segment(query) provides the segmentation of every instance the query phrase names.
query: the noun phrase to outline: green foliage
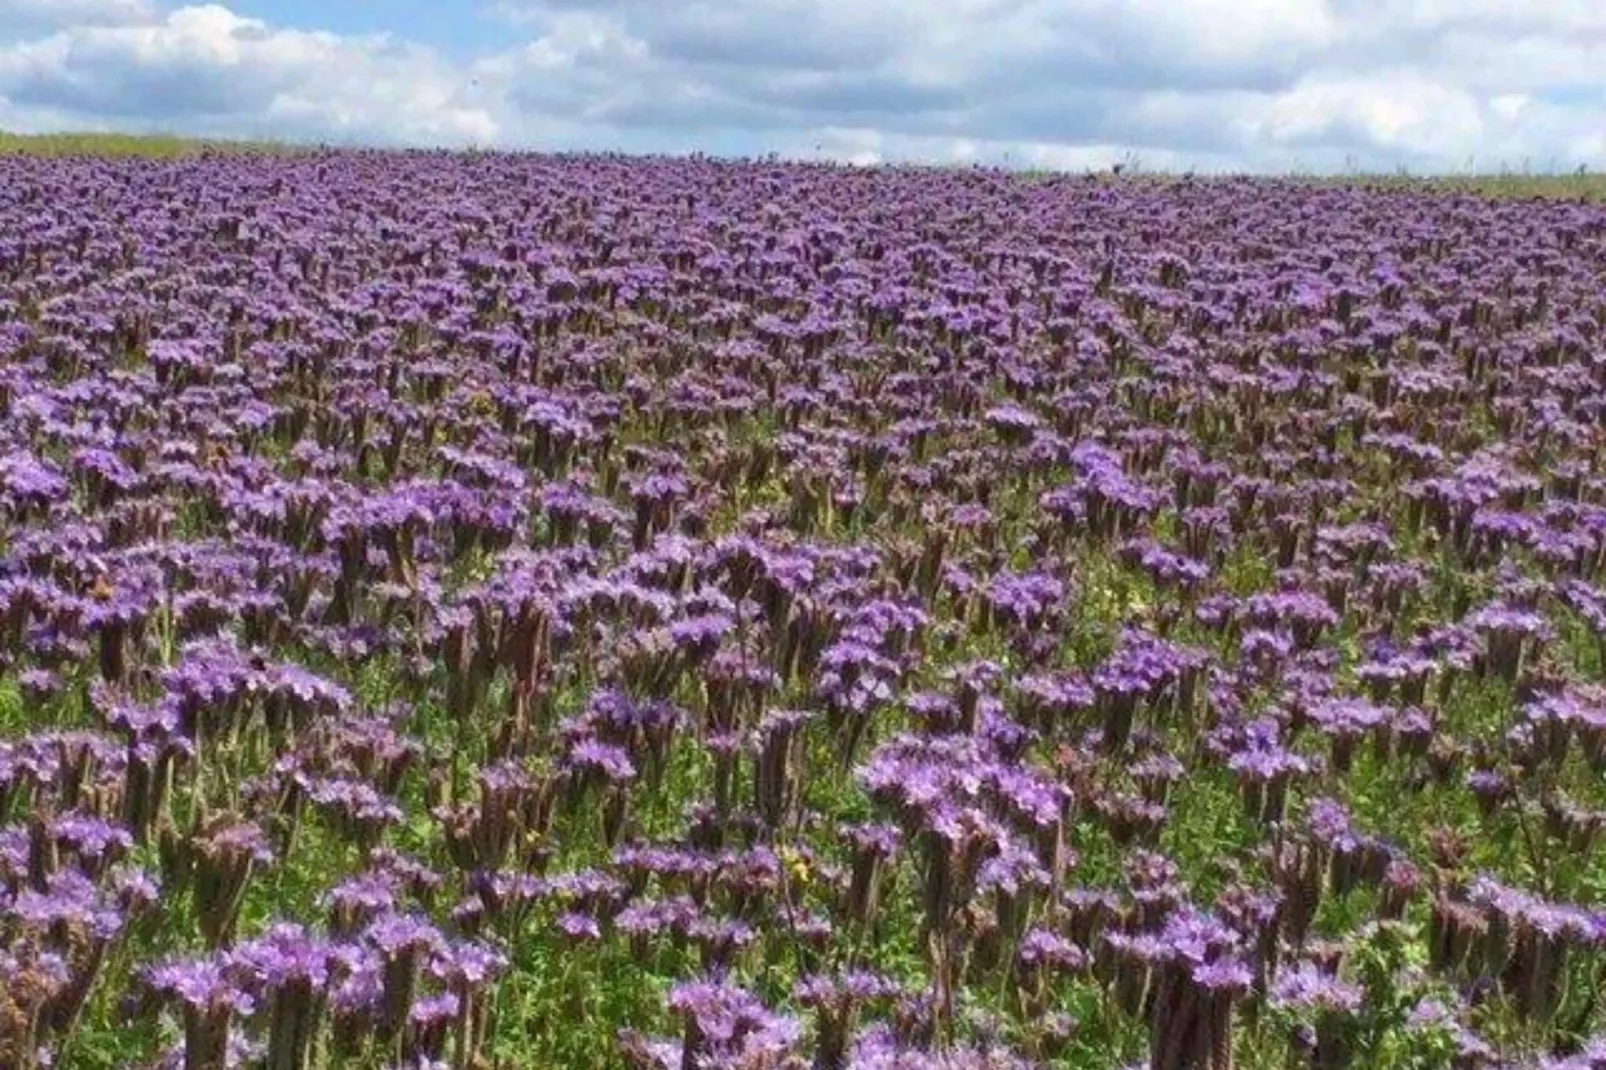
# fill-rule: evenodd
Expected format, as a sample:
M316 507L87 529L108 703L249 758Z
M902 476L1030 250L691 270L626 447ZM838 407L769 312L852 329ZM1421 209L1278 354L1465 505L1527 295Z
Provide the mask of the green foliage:
M76 132L21 134L0 131L0 154L20 154L42 156L77 156L144 157L155 159L176 159L211 153L265 153L278 154L307 151L306 147L284 142L258 140L204 139L169 133L131 134L112 132Z

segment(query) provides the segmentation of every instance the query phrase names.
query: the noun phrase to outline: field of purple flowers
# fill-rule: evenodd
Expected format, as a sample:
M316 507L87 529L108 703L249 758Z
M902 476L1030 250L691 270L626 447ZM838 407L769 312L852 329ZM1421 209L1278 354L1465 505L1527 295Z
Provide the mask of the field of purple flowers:
M1242 181L1143 183L993 173L591 158L306 153L279 157L0 159L0 1067L1014 1070L1018 1067L1600 1069L1606 1048L1606 206Z

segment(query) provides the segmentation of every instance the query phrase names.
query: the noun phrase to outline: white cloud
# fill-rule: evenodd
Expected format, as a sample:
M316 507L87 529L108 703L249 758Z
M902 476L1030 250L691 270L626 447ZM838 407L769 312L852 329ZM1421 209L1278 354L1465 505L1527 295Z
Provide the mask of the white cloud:
M69 25L41 37L0 48L0 120L38 128L40 114L76 126L160 127L204 133L409 143L460 144L495 141L500 131L490 112L473 101L473 88L461 72L425 48L385 36L359 37L275 27L214 4L180 8L133 23Z
M1596 0L946 0L941 18L906 0L684 0L490 0L480 10L507 34L506 47L456 59L393 35L353 36L268 24L215 5L156 11L149 0L0 0L0 14L30 12L36 31L0 46L0 124L116 125L418 144L492 143L549 147L822 155L858 160L1010 161L1039 166L1099 166L1136 155L1148 166L1262 169L1410 166L1418 170L1533 161L1606 166L1598 120L1606 104L1606 5Z

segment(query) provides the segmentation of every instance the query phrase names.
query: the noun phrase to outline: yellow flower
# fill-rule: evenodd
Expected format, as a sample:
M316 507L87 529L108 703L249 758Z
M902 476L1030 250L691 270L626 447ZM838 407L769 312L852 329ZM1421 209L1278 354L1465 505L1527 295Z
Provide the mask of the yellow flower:
M794 848L788 845L783 845L778 849L777 853L793 882L799 884L806 884L810 881L812 874L809 862L805 856Z

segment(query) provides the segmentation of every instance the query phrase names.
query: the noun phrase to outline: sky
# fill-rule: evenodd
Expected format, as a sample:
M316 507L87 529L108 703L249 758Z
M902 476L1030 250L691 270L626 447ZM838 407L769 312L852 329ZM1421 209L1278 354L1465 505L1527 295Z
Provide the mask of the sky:
M764 0L239 0L207 5L148 0L0 0L0 129L154 131L353 144L764 155L869 162L984 163L1046 168L1102 168L1118 162L1144 169L1256 172L1606 170L1606 0Z

